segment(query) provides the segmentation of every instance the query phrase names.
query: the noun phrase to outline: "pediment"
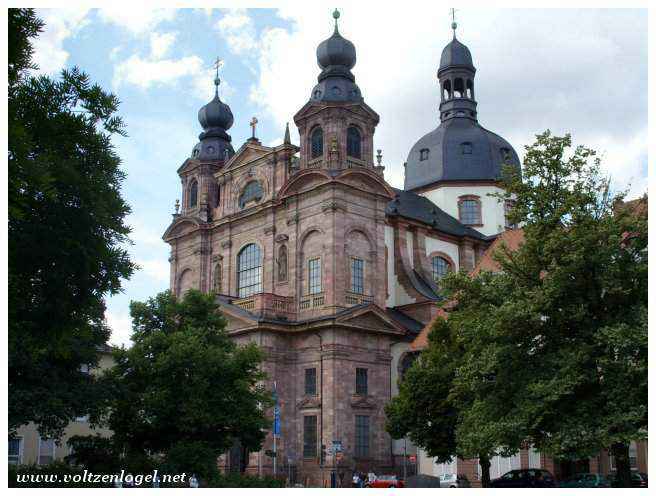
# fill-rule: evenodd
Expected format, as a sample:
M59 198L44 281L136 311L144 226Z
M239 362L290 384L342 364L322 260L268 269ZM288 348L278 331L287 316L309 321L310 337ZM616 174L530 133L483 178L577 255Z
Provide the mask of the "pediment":
M256 160L263 157L272 151L271 149L247 143L238 150L236 154L232 157L226 165L226 170L236 169L242 165Z
M405 331L397 323L393 321L384 313L374 305L370 305L351 314L344 315L336 320L339 322L361 328L373 330L380 332L401 333Z
M369 169L364 168L360 169L347 169L336 178L337 181L350 186L359 190L363 190L383 195L391 199L394 197L394 193L391 187L379 176Z
M234 309L229 305L219 303L219 309L227 322L226 329L228 331L233 331L253 326L257 324L256 319L249 317L245 312Z
M316 409L321 406L321 402L318 396L305 396L302 400L297 403L296 408L301 410L306 409Z
M351 407L355 409L375 409L377 405L366 396L354 395L351 399Z
M331 181L331 178L327 175L325 171L318 169L306 169L291 177L286 184L284 184L278 194L278 198L283 198L287 196L311 189L321 184Z
M171 239L181 237L186 235L198 229L199 225L198 221L192 218L188 217L179 217L172 222L163 235L163 239L167 241Z

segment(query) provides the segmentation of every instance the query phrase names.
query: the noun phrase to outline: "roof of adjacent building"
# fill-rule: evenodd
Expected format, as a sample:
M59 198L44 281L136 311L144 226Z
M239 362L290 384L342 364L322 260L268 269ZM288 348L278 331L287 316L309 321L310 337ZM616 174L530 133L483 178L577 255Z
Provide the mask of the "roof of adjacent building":
M467 236L474 238L486 240L489 238L478 231L461 223L461 222L438 207L432 201L425 197L409 191L393 188L396 194L395 199L389 202L386 208L386 214L390 216L397 215L419 221L433 227L433 228L458 237Z
M498 262L494 260L494 254L503 244L511 251L516 251L523 242L524 240L524 233L523 229L508 229L498 235L492 244L488 248L470 273L471 276L477 276L481 271L498 272L500 269Z
M493 255L496 250L503 244L512 251L517 250L524 240L524 233L522 229L514 229L512 230L507 230L499 234L494 241L485 252L474 269L470 272L470 276L476 276L482 271L488 271L495 272L500 269L499 264L494 260ZM428 346L428 337L437 319L442 318L448 318L448 309L451 302L446 302L439 310L437 315L430 322L426 324L412 342L409 348L414 351L420 351Z

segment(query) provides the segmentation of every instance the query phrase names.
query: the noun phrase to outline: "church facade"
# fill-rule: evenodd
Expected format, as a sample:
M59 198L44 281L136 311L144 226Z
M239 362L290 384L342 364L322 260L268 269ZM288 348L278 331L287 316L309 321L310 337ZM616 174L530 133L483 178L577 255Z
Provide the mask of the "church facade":
M401 458L415 449L407 443L392 440L385 430L384 408L397 390L397 381L413 355L409 345L438 312L439 281L449 270L471 270L497 236L508 228L504 204L490 194L501 192L499 180L503 166L521 167L511 144L478 124L475 95L475 70L469 49L455 38L443 49L437 74L440 96L439 127L420 138L408 153L404 189L393 188L385 180L380 150L375 154L374 137L379 116L366 102L352 71L356 62L355 46L339 33L336 12L334 33L317 47L317 59L321 72L306 104L294 116L301 143L292 144L288 128L281 146L266 147L254 135L234 151L228 131L234 122L231 110L218 96L218 88L213 100L200 109L198 117L203 130L191 154L178 170L183 199L163 237L170 246L170 288L177 296L192 288L214 293L228 324L228 332L237 343L255 342L267 353L263 366L270 387L276 389L280 411L280 433L276 438L276 470L313 484L326 479L326 471L348 473L353 469L380 473L398 468ZM246 453L237 446L219 462L227 469L271 474L274 460L265 452L274 448L270 433L260 453Z

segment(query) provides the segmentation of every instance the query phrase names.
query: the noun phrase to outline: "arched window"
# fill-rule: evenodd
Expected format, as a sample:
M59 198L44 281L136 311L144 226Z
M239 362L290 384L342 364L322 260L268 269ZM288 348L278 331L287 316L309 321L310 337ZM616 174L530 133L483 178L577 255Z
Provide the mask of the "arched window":
M193 180L190 186L189 191L189 197L188 206L191 208L196 207L198 199L198 184L196 180Z
M434 256L431 260L432 276L434 281L437 282L446 275L450 268L450 264L444 257L440 256Z
M443 87L443 91L442 96L443 100L449 100L451 97L451 84L450 80L448 80L444 82Z
M474 197L464 197L459 200L459 221L466 225L482 225L481 208L481 204L479 199Z
M454 96L457 98L461 98L465 96L465 89L464 82L462 78L456 78L454 82Z
M288 266L287 253L286 245L282 245L279 250L277 262L278 266L278 281L281 282L287 281L287 270Z
M323 155L323 132L321 128L317 127L312 131L311 138L311 158L315 158L319 157Z
M239 207L243 209L248 203L252 201L257 202L261 200L263 196L263 190L261 184L257 181L250 181L244 188L239 198Z
M238 268L238 296L242 298L246 297L262 292L262 260L260 248L255 244L249 244L240 251L237 264Z
M361 135L359 130L354 126L350 126L347 131L347 155L356 158L361 158Z
M214 287L214 293L217 294L221 294L222 292L222 268L221 263L217 263L215 267L214 274L214 281L213 279Z
M473 81L469 79L468 79L466 84L467 96L468 98L473 99L474 99Z

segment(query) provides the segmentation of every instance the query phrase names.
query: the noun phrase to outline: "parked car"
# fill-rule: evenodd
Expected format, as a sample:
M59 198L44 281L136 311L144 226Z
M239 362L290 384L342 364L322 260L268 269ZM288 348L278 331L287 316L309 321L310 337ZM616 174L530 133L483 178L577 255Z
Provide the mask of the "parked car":
M647 474L635 471L632 471L631 476L631 487L641 487L645 488L648 487L648 478ZM616 487L616 479L617 475L615 471L609 474L608 477L611 487Z
M402 480L398 479L396 475L381 475L376 478L373 482L369 483L367 487L376 488L401 488L405 486Z
M491 481L491 487L509 488L514 487L524 488L539 487L556 487L553 475L548 471L540 469L519 469L509 471L499 478Z
M459 474L443 474L440 478L440 488L470 488L471 484L465 475Z
M590 473L579 473L573 475L562 481L558 486L562 488L574 488L585 487L589 488L596 487L610 487L610 481L600 474Z

